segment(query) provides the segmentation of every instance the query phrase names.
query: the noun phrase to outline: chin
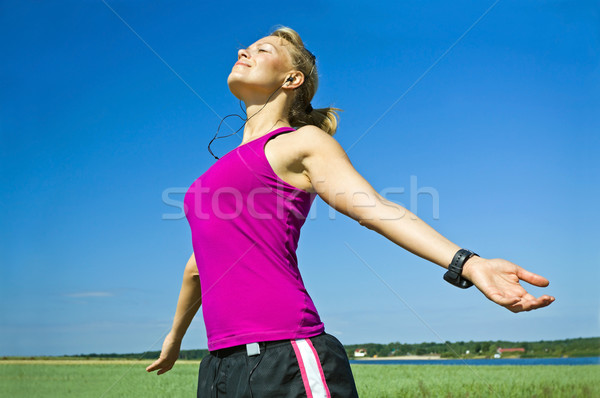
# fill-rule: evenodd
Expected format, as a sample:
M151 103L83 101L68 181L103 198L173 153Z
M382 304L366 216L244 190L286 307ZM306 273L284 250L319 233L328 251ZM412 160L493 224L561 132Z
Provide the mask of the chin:
M227 82L229 89L234 96L239 99L242 100L242 87L245 85L238 79L234 78L230 75L227 81Z
M252 83L247 80L249 79L233 72L228 76L227 82L229 89L234 96L239 99L243 101L248 95L252 96L253 92L258 88L257 85Z

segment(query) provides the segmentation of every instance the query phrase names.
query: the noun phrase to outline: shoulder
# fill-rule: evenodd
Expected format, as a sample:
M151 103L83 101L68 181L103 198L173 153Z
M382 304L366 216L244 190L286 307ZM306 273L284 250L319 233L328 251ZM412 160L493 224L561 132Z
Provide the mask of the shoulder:
M301 151L304 158L319 156L346 156L346 153L337 140L332 136L318 127L313 125L306 125L297 129L295 139L298 143L298 146Z

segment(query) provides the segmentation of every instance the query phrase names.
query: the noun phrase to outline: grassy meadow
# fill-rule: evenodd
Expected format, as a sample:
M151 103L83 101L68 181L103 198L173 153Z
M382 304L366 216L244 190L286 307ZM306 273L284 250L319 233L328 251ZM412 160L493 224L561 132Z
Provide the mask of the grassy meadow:
M590 397L600 397L600 365L571 366L477 366L409 365L352 365L360 396L365 397ZM147 373L144 368L153 361L117 360L41 360L18 361L1 360L0 367L0 397L133 397L195 397L199 361L180 360L171 371L158 377L155 372Z

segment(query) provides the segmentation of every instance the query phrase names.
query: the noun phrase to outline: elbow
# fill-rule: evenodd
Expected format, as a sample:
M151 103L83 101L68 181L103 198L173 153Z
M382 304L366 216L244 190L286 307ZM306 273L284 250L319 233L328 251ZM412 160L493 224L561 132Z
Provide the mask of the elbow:
M372 221L374 221L372 217L368 216L358 216L360 217L356 217L356 219L361 226L365 227L370 230L375 230L376 228L376 224Z
M186 268L183 274L185 279L198 279L199 281L199 273L197 269L193 268Z
M199 276L198 272L187 272L189 273L185 273L186 278L195 279L199 280Z
M378 195L378 200L374 206L366 206L356 213L354 217L359 223L360 225L377 232L383 230L389 224L397 221L405 217L409 213L408 210L398 204L385 199Z
M195 258L195 254L192 254L185 267L184 272L184 277L189 278L199 278L199 272Z
M371 195L367 195L367 197L360 197L360 200L355 200L352 205L350 211L350 216L362 226L374 231L376 224L376 220L377 216L380 211L382 202L380 195L375 192Z

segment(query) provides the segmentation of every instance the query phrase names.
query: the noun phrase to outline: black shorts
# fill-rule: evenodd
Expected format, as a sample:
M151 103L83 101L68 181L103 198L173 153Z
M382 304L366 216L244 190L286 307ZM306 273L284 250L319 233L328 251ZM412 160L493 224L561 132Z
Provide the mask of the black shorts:
M295 397L319 398L324 397L358 397L356 388L347 355L343 346L334 336L325 333L306 339L276 341L259 343L260 353L256 355L249 355L246 345L219 350L211 352L201 360L199 371L197 396L200 398L239 397L269 398L282 397L290 398Z

